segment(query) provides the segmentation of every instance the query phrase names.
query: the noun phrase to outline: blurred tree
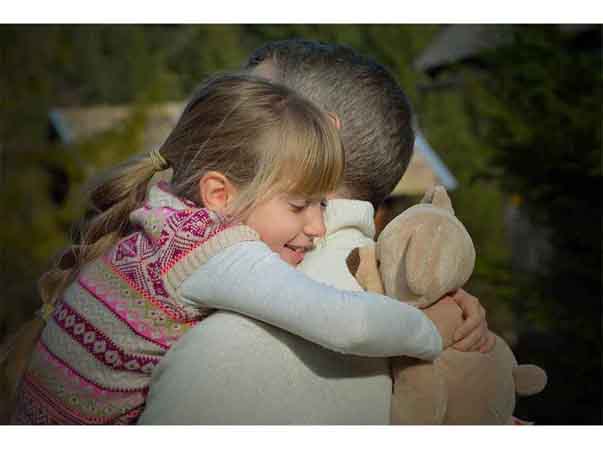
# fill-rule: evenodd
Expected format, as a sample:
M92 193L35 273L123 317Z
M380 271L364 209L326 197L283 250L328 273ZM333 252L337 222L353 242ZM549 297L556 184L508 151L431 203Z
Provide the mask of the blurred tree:
M2 208L0 235L0 280L3 286L3 299L0 309L0 337L11 331L37 307L36 280L48 265L50 257L67 243L71 227L83 213L80 197L85 175L103 167L119 161L136 151L133 129L142 129L129 124L142 122L144 104L165 99L168 91L159 58L152 50L143 27L75 26L0 26L3 69L0 74L1 97L0 112L0 149L1 153L0 196L3 205L12 205ZM113 140L98 135L96 147L89 142L79 147L52 144L49 139L48 111L58 105L79 106L80 104L130 102L139 105L130 120L112 134ZM71 186L68 192L52 191L58 183ZM59 200L64 194L68 194L66 202Z
M1 53L3 69L0 73L0 149L2 157L0 179L0 191L2 200L0 236L0 280L3 286L2 303L0 310L0 337L30 314L34 306L35 290L36 263L38 259L33 253L39 254L41 241L36 239L37 211L49 214L48 207L37 208L36 199L47 197L47 177L39 170L33 172L24 170L29 159L45 145L47 129L47 114L51 101L52 82L49 75L57 58L59 28L53 27L46 28L32 27L30 32L21 34L21 26L1 26L0 31ZM14 230L21 230L16 236Z
M498 180L505 191L521 196L521 209L541 232L547 235L552 249L541 270L520 273L520 291L514 306L519 319L537 320L545 333L523 334L517 348L518 352L530 351L530 360L547 368L550 378L548 392L524 402L526 415L542 423L601 424L601 283L600 260L601 253L599 224L601 215L601 115L602 93L601 27L595 27L587 40L582 33L563 32L558 26L523 26L515 32L514 43L484 57L492 77L484 84L490 96L483 101L480 113L487 118L484 135L495 150L491 157L495 168L490 174Z

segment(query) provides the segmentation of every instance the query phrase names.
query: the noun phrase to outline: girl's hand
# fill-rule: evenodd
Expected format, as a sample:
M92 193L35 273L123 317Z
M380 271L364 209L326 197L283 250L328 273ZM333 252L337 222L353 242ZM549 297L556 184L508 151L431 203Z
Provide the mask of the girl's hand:
M455 332L462 324L463 318L463 314L462 310L452 297L446 296L433 305L423 310L424 313L432 320L440 334L442 339L442 349L449 347L455 342L454 338Z
M491 351L494 347L496 339L493 333L489 331L486 319L486 312L479 302L479 300L460 288L446 297L451 299L462 309L463 323L456 331L454 335L454 339L455 343L453 348L461 351L478 351L483 353Z

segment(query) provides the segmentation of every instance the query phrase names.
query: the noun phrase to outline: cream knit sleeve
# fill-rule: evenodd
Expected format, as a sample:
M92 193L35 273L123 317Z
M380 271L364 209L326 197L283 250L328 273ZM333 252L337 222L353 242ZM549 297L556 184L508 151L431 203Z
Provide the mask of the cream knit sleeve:
M261 241L238 243L215 255L183 282L181 289L181 296L192 305L199 307L209 307L228 310L248 316L285 330L334 351L349 354L378 357L406 355L428 360L435 358L442 350L441 338L435 326L422 311L384 296L370 293L338 290L315 281L285 263Z

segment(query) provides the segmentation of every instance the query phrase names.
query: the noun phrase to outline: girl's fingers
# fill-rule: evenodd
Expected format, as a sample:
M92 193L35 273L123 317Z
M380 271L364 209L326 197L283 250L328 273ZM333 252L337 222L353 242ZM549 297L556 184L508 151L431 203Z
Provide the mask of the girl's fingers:
M474 352L478 352L481 347L485 344L487 340L487 336L482 336L478 342L477 344L473 345L470 349L470 351Z
M479 348L479 352L484 353L491 352L489 351L493 350L496 344L496 337L492 332L488 331L488 336L487 334L486 342Z
M479 344L482 337L482 330L480 326L478 326L464 338L454 344L453 347L458 350L463 351L468 351L472 348Z
M459 289L451 296L463 312L464 322L456 331L454 335L455 341L460 341L468 337L473 332L486 322L486 311L480 304L478 299L461 289Z

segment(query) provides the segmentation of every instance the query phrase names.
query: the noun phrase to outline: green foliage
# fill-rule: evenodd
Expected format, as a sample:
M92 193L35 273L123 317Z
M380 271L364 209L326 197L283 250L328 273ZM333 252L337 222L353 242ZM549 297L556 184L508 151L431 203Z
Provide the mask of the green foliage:
M549 395L542 399L550 419L568 423L600 423L601 286L600 263L601 252L599 223L601 215L600 185L602 79L600 46L602 29L598 28L598 49L587 46L574 34L560 31L556 26L521 27L512 45L491 55L486 59L492 75L486 86L489 93L480 112L487 120L486 138L495 149L491 159L495 168L491 174L496 177L506 192L517 194L522 198L522 211L549 237L552 253L543 273L520 273L520 290L515 309L519 316L538 317L549 335L558 338L554 348L547 347L535 355L535 361L547 365L553 380ZM560 412L553 412L563 404L580 404L583 410L561 407ZM566 386L559 380L562 376L572 378Z
M522 195L524 209L535 223L550 230L555 253L550 268L552 285L575 288L587 281L594 288L590 296L599 298L600 284L599 219L601 210L598 196L601 172L601 84L602 78L600 54L569 48L571 37L561 33L557 27L529 27L516 34L516 44L489 57L494 75L490 87L490 101L499 107L481 111L489 120L488 139L495 144L497 149L492 158L494 166L498 168L498 178L505 191Z
M0 72L0 85L3 89L0 107L0 169L0 200L3 205L0 232L0 280L4 286L0 311L0 338L13 330L39 306L35 281L49 265L51 258L70 241L73 226L83 215L83 186L93 174L122 160L140 147L145 106L148 102L164 100L163 94L169 92L163 77L154 70L158 61L156 56L148 56L150 46L142 27L38 26L1 26L0 32L4 70ZM48 112L53 106L126 102L138 105L131 117L115 129L74 146L65 146L50 142ZM69 185L66 199L57 200L57 185L59 190Z
M2 270L1 275L5 300L0 309L0 331L5 333L13 331L16 325L28 317L39 304L34 282L49 265L50 259L69 243L75 231L74 227L85 214L85 189L89 181L100 171L106 170L134 153L140 146L145 119L144 107L140 106L121 126L74 146L41 146L35 150L19 152L11 155L10 165L3 178L3 187L0 191L0 203L17 205L5 211L0 230L0 240L2 244ZM57 173L70 185L66 196L59 204L52 193L57 181Z

